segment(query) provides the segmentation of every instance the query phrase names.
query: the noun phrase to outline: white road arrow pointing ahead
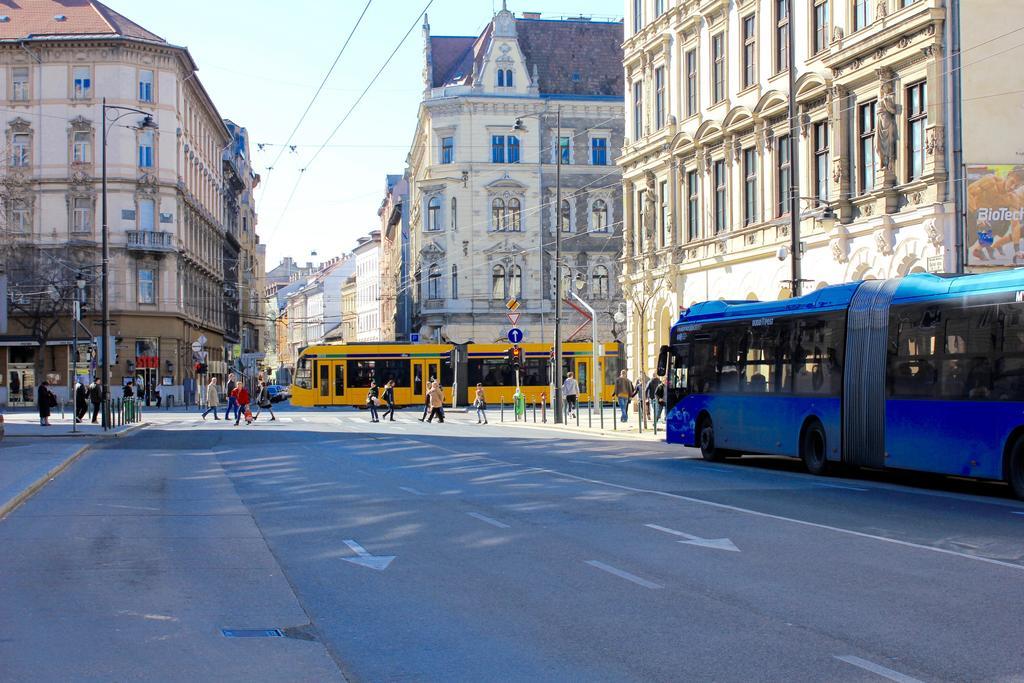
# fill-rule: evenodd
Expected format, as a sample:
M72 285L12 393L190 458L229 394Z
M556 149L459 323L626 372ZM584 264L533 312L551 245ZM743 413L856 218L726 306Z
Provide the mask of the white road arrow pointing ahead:
M352 558L341 558L345 561L360 566L380 571L385 570L395 558L395 556L374 556L353 540L344 540L343 542L359 556Z
M646 524L647 527L686 539L679 543L721 550L735 552L742 552L729 538L708 539L654 524Z

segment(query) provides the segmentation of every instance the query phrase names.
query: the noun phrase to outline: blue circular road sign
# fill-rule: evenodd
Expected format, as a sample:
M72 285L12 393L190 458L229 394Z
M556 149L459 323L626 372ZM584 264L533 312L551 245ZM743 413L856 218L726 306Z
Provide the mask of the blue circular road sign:
M523 330L519 328L511 328L508 332L507 337L510 343L517 344L523 341L524 335Z

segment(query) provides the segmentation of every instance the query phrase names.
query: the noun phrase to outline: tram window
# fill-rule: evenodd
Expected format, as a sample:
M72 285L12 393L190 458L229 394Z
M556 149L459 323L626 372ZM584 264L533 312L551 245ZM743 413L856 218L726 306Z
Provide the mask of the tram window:
M343 396L345 392L344 379L344 363L338 363L334 365L335 370L334 389L335 396Z
M414 395L418 396L423 395L423 366L417 363L414 367L413 391Z
M578 366L578 375L576 378L581 392L588 391L588 370L589 364L585 362L581 362Z
M376 359L372 360L348 360L348 388L368 388L373 380L380 386L390 380L394 380L396 387L408 388L410 382L409 361L404 359L396 360Z
M520 374L521 384L524 386L547 386L549 383L549 361L544 358L526 358Z
M319 372L318 371L320 396L330 396L331 387L330 376L330 369L331 367L329 363L317 363Z
M294 382L296 386L302 389L310 389L312 382L312 375L309 360L305 358L301 358L298 362L296 369Z
M473 386L479 383L489 387L502 386L515 387L515 373L504 358L486 358L484 359L473 359L468 362L468 383Z
M608 386L612 386L618 378L623 367L623 363L618 355L607 355L603 357L604 363L604 384Z

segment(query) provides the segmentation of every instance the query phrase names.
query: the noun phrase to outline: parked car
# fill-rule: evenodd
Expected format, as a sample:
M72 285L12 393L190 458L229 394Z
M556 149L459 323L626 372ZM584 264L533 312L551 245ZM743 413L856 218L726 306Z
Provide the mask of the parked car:
M276 385L269 385L266 387L268 395L270 396L271 403L278 403L287 400L290 396L290 392L287 386L275 384Z

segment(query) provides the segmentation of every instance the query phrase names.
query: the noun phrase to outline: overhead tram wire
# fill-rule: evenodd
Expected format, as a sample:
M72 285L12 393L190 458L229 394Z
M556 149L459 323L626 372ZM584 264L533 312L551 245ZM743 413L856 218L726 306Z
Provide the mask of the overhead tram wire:
M404 43L419 24L420 19L433 4L434 0L428 0L423 8L416 16L415 20L374 76L329 135L306 164L300 171L279 218L265 240L268 245L285 218L305 173L320 154L327 146L376 82Z
M332 64L294 127L289 135L287 140L278 152L273 161L268 167L268 171L273 170L283 153L287 149L318 98L326 85L329 79L374 0L367 0L367 2L337 54ZM262 195L265 196L266 188L265 183Z

